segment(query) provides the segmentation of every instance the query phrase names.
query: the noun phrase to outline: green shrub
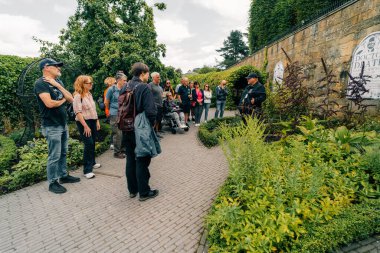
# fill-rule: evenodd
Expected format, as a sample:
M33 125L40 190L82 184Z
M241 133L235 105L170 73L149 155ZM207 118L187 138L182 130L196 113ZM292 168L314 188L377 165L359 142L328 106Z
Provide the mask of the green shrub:
M380 232L380 199L370 200L357 205L353 205L346 208L336 217L328 222L316 226L309 224L308 234L296 241L292 248L292 252L317 253L329 252L356 241L365 239L372 235Z
M198 136L201 141L205 146L210 148L211 147L218 145L219 139L221 137L221 133L219 129L221 125L227 125L232 127L237 125L241 122L241 117L225 117L223 118L213 119L203 124L199 127Z
M40 138L29 142L18 150L20 161L12 167L12 173L0 179L0 194L12 191L37 183L46 178L46 168L48 156L48 146L45 138ZM75 168L80 165L83 155L83 145L79 143L79 141L70 138L68 144L69 147L67 155L67 164L68 168Z
M21 103L16 93L17 89L17 81L19 76L24 68L35 60L34 58L24 58L16 56L0 55L0 118L2 119L9 118L12 125L18 122L20 118L23 118L23 113ZM4 122L0 122L1 126Z
M18 144L21 140L24 133L25 128L20 128L22 129L14 129L10 134L9 132L8 137L12 139L14 142Z
M318 227L330 223L342 215L356 203L366 203L370 198L377 197L379 192L370 183L361 154L352 149L348 150L345 145L350 141L339 142L334 139L327 143L324 138L307 139L304 135L293 136L276 143L268 144L264 142L264 125L255 119L249 119L246 126L242 124L236 127L221 127L223 148L227 157L230 169L230 176L217 198L210 213L206 219L206 224L209 231L210 252L267 252L284 251L289 252L299 239L305 238ZM314 132L305 127L314 136L319 137L319 132L325 132L317 128ZM335 232L335 227L330 229ZM356 236L354 231L351 236Z
M17 157L16 152L17 148L13 140L4 136L0 135L0 175L2 175L5 171L9 171L11 166L13 162L16 158Z

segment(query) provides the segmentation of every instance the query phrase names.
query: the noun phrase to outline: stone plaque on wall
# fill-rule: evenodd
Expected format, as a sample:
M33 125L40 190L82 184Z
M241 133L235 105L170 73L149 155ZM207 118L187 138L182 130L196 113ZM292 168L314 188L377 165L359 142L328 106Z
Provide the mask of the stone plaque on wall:
M275 66L274 70L273 81L274 85L277 81L278 84L282 84L283 79L284 75L284 67L282 62L280 60Z
M351 64L350 73L353 77L358 77L361 71L362 61L365 65L364 75L372 76L369 78L370 82L368 82L366 88L370 91L361 97L366 98L380 99L380 31L371 34L366 37L354 50Z

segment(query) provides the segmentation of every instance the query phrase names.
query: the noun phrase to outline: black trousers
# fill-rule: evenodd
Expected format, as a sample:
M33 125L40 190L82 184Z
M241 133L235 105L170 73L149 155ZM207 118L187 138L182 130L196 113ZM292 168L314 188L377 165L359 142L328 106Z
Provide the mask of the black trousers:
M151 160L151 156L143 157L136 157L134 152L136 145L135 132L124 132L123 134L125 139L126 145L126 160L127 158L126 167L126 174L128 190L131 193L138 193L142 196L147 194L151 190L149 185L149 181L150 177L149 167Z
M96 120L90 120L85 120L87 125L91 130L91 136L88 137L84 135L84 128L82 124L78 121L76 121L77 126L82 140L84 144L83 163L84 168L83 169L84 175L93 171L93 165L95 165L95 145L97 134L96 124Z

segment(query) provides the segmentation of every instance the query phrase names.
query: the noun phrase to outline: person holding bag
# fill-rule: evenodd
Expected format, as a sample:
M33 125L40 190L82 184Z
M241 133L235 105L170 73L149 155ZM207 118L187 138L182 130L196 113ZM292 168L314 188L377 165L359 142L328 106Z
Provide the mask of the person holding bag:
M95 102L90 92L93 86L93 80L91 76L83 75L79 75L74 84L74 90L75 88L73 106L76 117L75 116L76 123L84 145L83 164L83 168L84 176L88 179L94 178L95 174L93 173L93 169L99 168L102 166L95 162L95 146L97 131L100 130L100 125L97 113L96 108Z

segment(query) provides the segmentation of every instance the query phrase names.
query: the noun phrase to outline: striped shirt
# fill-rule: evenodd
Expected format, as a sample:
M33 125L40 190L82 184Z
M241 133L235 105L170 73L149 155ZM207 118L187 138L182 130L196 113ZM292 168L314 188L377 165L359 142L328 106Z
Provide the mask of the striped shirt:
M94 101L91 93L87 93L81 100L81 94L75 94L74 96L73 107L75 114L82 113L83 116L85 120L94 119L98 119L98 114L97 116L95 101ZM78 117L76 116L74 120L79 121Z

